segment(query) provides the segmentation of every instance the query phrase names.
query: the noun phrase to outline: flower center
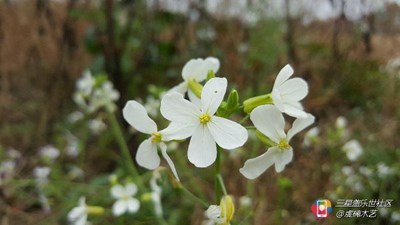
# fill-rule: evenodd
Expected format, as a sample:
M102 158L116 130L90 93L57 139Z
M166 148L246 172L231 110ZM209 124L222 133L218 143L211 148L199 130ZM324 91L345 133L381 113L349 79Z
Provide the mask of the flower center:
M278 148L281 150L286 150L290 148L291 147L287 141L286 139L281 139L278 145Z
M207 114L204 114L199 117L200 123L204 125L208 123L211 119L211 116Z
M157 143L161 142L162 138L162 136L159 132L155 132L153 133L152 134L151 140L153 143Z

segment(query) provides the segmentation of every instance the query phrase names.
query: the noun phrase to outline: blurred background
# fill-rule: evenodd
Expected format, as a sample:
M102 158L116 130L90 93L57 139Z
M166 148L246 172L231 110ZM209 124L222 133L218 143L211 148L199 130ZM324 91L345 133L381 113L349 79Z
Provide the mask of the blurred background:
M295 76L306 79L310 88L309 95L303 102L305 109L317 117L314 133L303 135L308 144L299 138L295 140L295 159L280 175L271 169L257 180L248 184L237 171L249 156L241 151L228 162L224 169L228 191L238 199L242 196L251 196L252 203L249 209L238 210L238 217L243 219L243 224L315 224L310 208L315 199L325 197L333 200L346 198L355 199L395 199L392 208L380 210L375 219L342 219L328 218L324 224L400 224L400 174L400 123L400 0L236 0L148 0L1 0L0 5L0 144L3 162L7 151L15 149L22 153L13 175L17 180L32 177L32 169L39 164L35 158L40 147L53 144L63 152L68 145L65 136L66 130L78 137L83 132L68 125L68 119L77 107L73 100L76 82L88 68L94 74L106 74L120 94L116 114L128 133L128 125L122 120L121 110L127 100L141 98L145 103L158 98L160 93L180 83L182 66L191 58L214 56L220 59L222 65L217 76L225 76L239 92L241 99L270 92L276 75L283 66L289 63L295 68ZM71 184L48 191L52 213L43 212L32 185L19 182L9 190L3 186L0 197L0 224L65 224L65 214L77 201L70 202L63 194L76 188ZM109 154L117 154L118 149L106 128L101 134L85 135L87 156L78 163L66 158L60 159L58 178L74 164L78 164L84 175L75 182L98 185L108 179L99 176L114 170L115 163L107 158ZM166 219L171 224L201 224L204 209L197 206L181 207L178 198L173 201L165 196ZM343 147L349 140L357 140L362 152L356 158L347 156ZM129 142L133 155L142 137L134 133ZM110 218L94 220L93 224L114 224ZM212 186L204 187L204 196L212 196ZM264 152L264 147L249 145L259 153ZM185 179L197 183L188 170ZM213 181L204 175L203 185ZM196 174L208 173L195 168ZM98 120L106 120L99 113ZM88 190L86 185L77 189Z

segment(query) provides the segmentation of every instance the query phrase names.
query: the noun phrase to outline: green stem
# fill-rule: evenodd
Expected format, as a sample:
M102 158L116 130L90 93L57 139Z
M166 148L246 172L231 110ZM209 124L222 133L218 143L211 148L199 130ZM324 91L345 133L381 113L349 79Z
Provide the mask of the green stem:
M224 195L228 195L226 188L224 184L223 178L222 178L221 174L217 174L217 177L221 187L222 191Z
M218 204L220 202L222 193L221 192L221 187L220 182L218 176L219 174L220 176L221 164L220 147L217 147L217 154L215 166L215 199Z
M142 188L143 191L144 189L143 183L131 157L127 144L125 140L120 126L116 118L114 113L110 112L108 112L108 118L111 124L112 129L114 133L116 140L121 150L122 157L126 168L133 177L137 179L138 186Z
M242 124L248 120L250 116L250 114L248 114L238 123Z
M202 205L206 208L210 205L208 204L203 200L198 197L188 190L180 183L179 186L180 189L187 195L195 201Z

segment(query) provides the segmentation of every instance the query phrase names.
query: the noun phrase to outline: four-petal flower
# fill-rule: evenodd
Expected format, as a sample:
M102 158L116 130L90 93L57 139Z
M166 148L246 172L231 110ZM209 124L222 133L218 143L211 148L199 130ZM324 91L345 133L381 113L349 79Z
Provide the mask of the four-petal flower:
M302 119L296 119L293 124L292 128L286 134L284 130L285 126L285 121L281 112L273 105L263 105L254 109L250 115L250 118L256 128L273 142L273 146L270 147L267 152L255 158L247 160L244 165L239 171L248 179L255 179L268 169L268 168L274 164L276 172L280 172L284 170L285 166L293 159L293 150L289 143L292 137L313 123L315 118L311 114L307 114L306 118Z
M140 207L140 201L133 197L137 192L137 186L133 183L129 183L124 186L120 185L119 184L112 187L111 192L112 197L113 197L118 200L113 204L112 210L114 216L119 216L125 213L126 212L134 213L138 211Z
M300 78L295 78L289 79L293 74L294 72L291 66L288 64L279 72L276 79L273 87L272 94L273 103L281 112L293 117L298 118L306 118L308 114L303 111L303 107L299 101L303 99L308 93L308 87L307 82Z
M227 119L219 117L214 115L223 100L227 86L227 80L224 78L212 78L205 84L201 94L200 106L184 99L183 95L176 93L170 93L164 96L161 102L161 114L167 119L171 121L170 126L174 127L175 134L184 138L191 136L188 152L189 161L197 167L208 167L216 160L217 152L216 143L221 147L225 149L234 149L240 147L247 141L248 135L247 131L244 127L237 123Z

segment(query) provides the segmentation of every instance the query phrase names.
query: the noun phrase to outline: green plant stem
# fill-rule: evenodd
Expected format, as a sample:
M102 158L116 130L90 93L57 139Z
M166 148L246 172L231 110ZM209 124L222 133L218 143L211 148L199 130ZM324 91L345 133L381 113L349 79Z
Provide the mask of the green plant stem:
M217 177L223 193L224 195L228 195L226 188L224 184L223 178L222 178L221 174L217 174Z
M189 197L195 201L202 205L206 208L210 205L206 203L206 202L195 195L187 189L180 183L179 186L180 190L181 190Z
M129 173L133 175L133 177L137 179L138 186L142 188L142 190L145 190L144 185L131 157L127 144L125 140L120 126L116 118L114 113L110 112L108 112L108 117L117 142L121 150L122 157L124 162L124 165L129 172Z
M217 155L215 165L215 196L215 200L218 204L220 202L222 193L221 192L221 187L220 182L218 176L220 174L221 166L221 162L220 149L221 148L217 147Z
M250 116L250 114L248 114L238 123L242 124L248 120Z

